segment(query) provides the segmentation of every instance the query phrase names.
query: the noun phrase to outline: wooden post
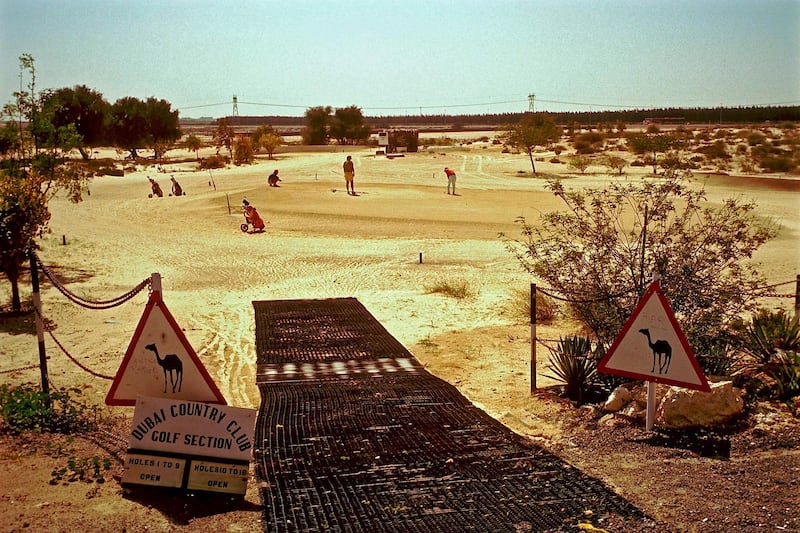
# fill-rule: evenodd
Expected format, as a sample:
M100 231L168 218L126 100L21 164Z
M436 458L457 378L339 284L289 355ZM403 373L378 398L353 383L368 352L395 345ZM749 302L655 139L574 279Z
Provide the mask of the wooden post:
M423 264L423 255L421 251L419 254L419 264Z
M530 284L530 317L531 339L531 366L530 370L531 378L531 394L537 387L536 364L536 286L535 282Z
M794 307L795 309L795 320L800 321L800 274L798 274L796 278L796 282L795 303Z
M37 334L40 371L41 375L42 391L44 395L46 404L49 408L50 403L49 396L49 380L43 330L42 313L38 275L38 267L36 263L36 257L32 247L29 253L33 298L33 302L35 310L35 322Z
M228 210L228 214L231 215L231 207L228 193L226 193L226 199Z

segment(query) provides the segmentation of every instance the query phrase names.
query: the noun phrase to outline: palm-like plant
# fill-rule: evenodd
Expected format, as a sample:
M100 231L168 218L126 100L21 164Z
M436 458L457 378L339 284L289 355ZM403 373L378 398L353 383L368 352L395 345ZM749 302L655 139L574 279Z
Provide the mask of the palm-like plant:
M547 368L553 374L546 376L561 382L565 384L565 396L574 401L581 402L585 394L594 383L597 376L597 358L593 356L591 340L587 337L575 336L568 336L564 338L560 338L557 348L550 348L551 355Z
M800 348L800 326L796 317L790 317L782 310L771 312L762 308L746 327L745 350L754 358L756 363L762 365L770 363L778 350L791 351L797 352Z

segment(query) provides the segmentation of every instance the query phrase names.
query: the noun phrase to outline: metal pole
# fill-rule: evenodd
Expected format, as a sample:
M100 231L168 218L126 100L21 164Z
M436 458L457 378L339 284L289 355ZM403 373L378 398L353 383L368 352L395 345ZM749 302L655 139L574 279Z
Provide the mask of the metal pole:
M531 394L537 387L536 364L536 284L531 282L530 289L530 309L531 347L531 365L530 369L531 381Z
M656 408L656 383L652 381L647 381L647 395L646 418L646 431L651 431L653 427L654 423ZM659 280L660 275L656 272L653 276L652 281L655 282Z
M647 381L647 399L646 422L646 430L651 431L653 427L654 423L655 414L656 408L655 402L656 390L656 383L651 381Z
M38 344L39 362L41 375L42 391L45 396L45 401L49 407L49 382L46 353L45 349L40 292L38 278L38 269L34 250L31 248L29 253L32 287L33 294L32 294L35 311L35 323L36 327Z

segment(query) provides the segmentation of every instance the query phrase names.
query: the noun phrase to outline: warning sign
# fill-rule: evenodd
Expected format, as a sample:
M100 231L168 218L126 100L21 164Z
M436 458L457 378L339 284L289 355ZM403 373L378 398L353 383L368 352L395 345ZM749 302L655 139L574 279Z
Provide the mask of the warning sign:
M151 295L106 398L106 405L135 405L137 396L145 396L225 404L227 403L161 298L161 292L154 291Z
M653 282L645 293L631 316L625 324L607 353L597 366L600 372L649 381L679 386L709 392L710 388L688 343L676 320L672 311L657 282Z

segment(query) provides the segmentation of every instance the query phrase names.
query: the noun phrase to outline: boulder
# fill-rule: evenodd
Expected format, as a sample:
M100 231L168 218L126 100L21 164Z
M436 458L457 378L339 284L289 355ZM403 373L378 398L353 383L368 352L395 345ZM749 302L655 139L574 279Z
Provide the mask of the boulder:
M729 380L710 384L711 392L705 392L675 387L670 388L658 406L656 414L656 421L661 427L677 429L695 427L711 427L720 425L725 423L738 414L742 412L744 404L742 397L741 390L735 388Z
M623 385L620 385L612 392L602 407L603 410L607 412L615 412L620 410L632 400L633 396L630 390Z

